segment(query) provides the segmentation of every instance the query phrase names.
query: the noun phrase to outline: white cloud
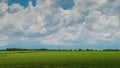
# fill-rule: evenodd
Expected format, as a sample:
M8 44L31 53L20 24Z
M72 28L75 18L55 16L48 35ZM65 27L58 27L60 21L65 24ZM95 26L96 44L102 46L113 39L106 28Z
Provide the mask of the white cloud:
M9 37L4 35L0 35L0 46L3 46L8 44L8 41L6 41L10 38Z
M6 12L8 8L7 6L8 5L4 3L0 3L0 18L4 17L7 13L8 12Z
M34 7L33 7L31 2L30 2L28 7L24 9L23 7L17 4L13 4L12 6L7 6L7 4L5 3L0 3L0 35L3 35L9 38L10 36L11 40L1 38L2 40L0 43L2 45L3 45L2 41L7 41L15 43L15 40L24 40L28 41L28 39L32 41L34 38L34 41L38 41L40 43L49 45L50 44L56 45L63 44L82 44L80 43L89 44L93 43L92 44L105 42L107 41L112 42L117 38L119 37L120 31L119 11L120 4L119 6L120 1L118 0L114 0L116 1L112 2L108 0L99 0L101 1L95 0L74 0L75 5L72 9L64 10L60 5L58 0L37 0L37 5Z
M12 14L13 13L17 13L19 11L23 10L23 7L18 4L13 4L13 5L9 7L8 12Z

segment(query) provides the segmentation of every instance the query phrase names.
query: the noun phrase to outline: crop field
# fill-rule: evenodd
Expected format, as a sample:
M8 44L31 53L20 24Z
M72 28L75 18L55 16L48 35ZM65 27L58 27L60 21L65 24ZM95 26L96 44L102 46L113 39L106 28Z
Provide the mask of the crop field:
M112 52L111 50L111 52L89 51L0 51L0 68L120 68L120 52Z

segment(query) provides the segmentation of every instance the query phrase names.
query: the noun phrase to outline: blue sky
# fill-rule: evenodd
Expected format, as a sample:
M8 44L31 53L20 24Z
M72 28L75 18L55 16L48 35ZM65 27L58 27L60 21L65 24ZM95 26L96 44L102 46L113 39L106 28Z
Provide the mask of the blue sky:
M33 6L37 5L36 4L36 0L8 0L8 5L10 6L14 4L14 3L18 3L19 4L25 8L28 6L29 1L31 1ZM67 9L71 9L72 7L73 5L74 7L74 1L72 0L59 0L60 4L61 7L66 10Z
M81 48L85 49L88 48L95 49L120 48L120 35L120 13L119 15L120 9L120 1L118 0L91 0L0 0L0 48L16 47L25 48L55 48L59 49L60 48L77 49Z
M10 6L15 3L19 3L20 5L25 7L25 9L28 5L29 1L32 1L32 5L35 6L36 4L36 0L8 0L8 5Z

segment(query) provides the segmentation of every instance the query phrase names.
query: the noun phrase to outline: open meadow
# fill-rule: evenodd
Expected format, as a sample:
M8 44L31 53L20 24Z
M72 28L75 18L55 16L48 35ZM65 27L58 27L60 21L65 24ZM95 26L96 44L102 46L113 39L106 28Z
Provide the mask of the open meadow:
M0 51L0 68L120 68L120 52L118 51L114 52L110 51L106 52L100 51Z

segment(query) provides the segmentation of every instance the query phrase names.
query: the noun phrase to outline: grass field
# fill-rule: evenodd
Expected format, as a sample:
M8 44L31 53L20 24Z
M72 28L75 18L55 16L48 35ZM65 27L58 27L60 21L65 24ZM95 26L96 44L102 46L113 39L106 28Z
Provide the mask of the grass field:
M1 51L0 54L0 68L120 68L120 52L98 52L92 51L94 52L87 51L89 52L85 51Z

